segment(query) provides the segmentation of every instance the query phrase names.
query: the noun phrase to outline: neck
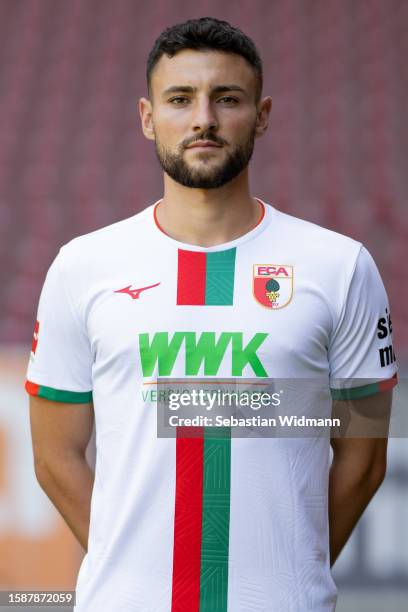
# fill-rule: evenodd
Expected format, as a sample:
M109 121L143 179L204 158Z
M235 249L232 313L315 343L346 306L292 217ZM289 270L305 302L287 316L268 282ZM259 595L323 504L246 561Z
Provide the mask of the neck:
M250 196L249 189L248 173L246 168L240 175L222 187L215 189L194 189L178 184L165 173L164 178L164 195L156 210L157 220L163 231L176 240L189 244L206 247L224 243L234 240L254 228L260 219L261 212L260 203Z

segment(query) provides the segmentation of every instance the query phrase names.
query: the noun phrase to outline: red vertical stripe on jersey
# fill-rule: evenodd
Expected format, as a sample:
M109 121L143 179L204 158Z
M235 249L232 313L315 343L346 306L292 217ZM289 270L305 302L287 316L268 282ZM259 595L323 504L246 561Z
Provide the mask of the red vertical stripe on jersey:
M176 480L173 563L172 603L171 612L199 612L200 598L200 573L202 529L202 503L203 481L204 443L204 428L190 428L178 427L176 443Z
M205 305L206 277L206 252L192 251L178 249L178 271L177 294L177 305Z

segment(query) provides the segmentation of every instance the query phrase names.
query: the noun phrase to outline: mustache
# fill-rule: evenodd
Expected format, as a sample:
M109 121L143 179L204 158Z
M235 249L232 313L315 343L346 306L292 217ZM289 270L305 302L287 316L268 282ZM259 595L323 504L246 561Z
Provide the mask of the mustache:
M200 135L197 136L197 135L192 138L187 139L183 141L182 146L185 148L189 146L193 143L198 141L205 140L211 141L219 145L226 145L227 143L225 140L216 136L212 133L207 133L205 132Z

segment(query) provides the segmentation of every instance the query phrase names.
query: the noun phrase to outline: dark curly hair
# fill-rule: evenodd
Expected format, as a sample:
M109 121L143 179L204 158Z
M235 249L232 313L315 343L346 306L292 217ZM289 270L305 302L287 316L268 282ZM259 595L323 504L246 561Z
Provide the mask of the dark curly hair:
M256 72L257 79L256 102L260 99L263 83L263 77L262 62L258 51L252 40L239 29L231 26L228 22L209 17L204 17L197 19L192 19L182 23L176 24L164 30L156 40L153 47L148 56L146 76L149 94L151 94L151 77L153 69L160 58L165 54L170 57L185 49L202 50L214 50L237 54L245 58Z

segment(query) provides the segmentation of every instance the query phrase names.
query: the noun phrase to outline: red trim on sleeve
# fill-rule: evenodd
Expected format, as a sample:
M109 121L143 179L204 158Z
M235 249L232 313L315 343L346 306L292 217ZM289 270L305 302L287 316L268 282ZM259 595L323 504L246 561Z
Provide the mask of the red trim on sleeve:
M391 379L385 380L380 382L379 385L379 391L382 392L392 389L398 382L397 372Z
M25 383L25 388L27 392L31 395L36 396L38 396L39 390L40 385L33 383L27 380Z

